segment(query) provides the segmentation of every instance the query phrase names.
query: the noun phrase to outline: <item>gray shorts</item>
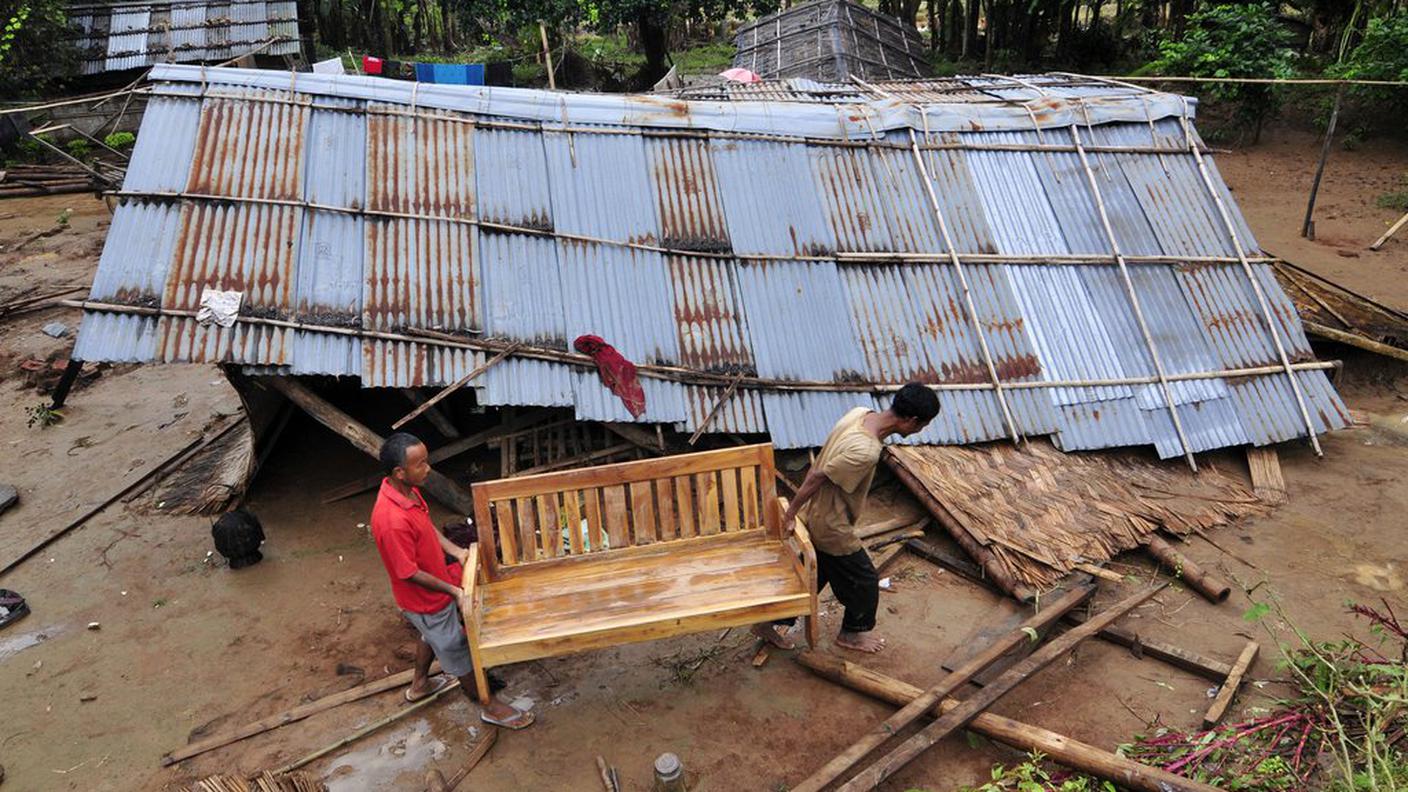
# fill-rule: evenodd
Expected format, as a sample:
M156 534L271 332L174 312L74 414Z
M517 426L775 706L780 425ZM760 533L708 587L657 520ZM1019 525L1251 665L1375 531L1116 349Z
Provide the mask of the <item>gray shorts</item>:
M472 660L464 627L457 603L453 602L436 613L426 614L402 611L406 618L414 625L424 641L431 647L444 673L454 677L463 677L473 672Z

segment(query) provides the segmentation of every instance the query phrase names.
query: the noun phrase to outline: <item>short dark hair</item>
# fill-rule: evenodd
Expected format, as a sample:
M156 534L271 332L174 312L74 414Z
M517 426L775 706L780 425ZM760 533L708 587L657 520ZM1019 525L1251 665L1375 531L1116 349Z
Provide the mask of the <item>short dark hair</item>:
M927 424L940 412L940 404L937 396L933 389L917 382L912 382L905 385L896 393L890 409L897 415L903 418L915 418Z
M422 445L422 441L414 435L404 432L395 432L384 440L379 451L379 459L385 475L390 476L394 473L395 468L404 466L408 449L418 445Z

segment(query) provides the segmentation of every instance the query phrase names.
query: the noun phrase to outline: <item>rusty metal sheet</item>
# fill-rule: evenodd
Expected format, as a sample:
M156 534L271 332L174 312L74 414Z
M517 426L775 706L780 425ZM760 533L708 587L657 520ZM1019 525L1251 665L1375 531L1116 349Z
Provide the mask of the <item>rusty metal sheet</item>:
M551 191L542 139L538 132L479 127L474 131L475 172L480 218L486 222L548 231L553 229Z
M278 103L240 101L239 96L250 94L250 89L225 91L230 98L208 98L203 102L190 174L185 191L200 194L269 199L302 200L303 156L309 112L307 107ZM285 100L293 97L280 91L273 96Z
M769 141L712 139L710 146L723 197L734 251L739 254L828 255L836 249L834 234L822 211L804 147Z
M721 192L707 141L697 138L646 138L644 145L650 165L649 174L660 220L662 244L675 249L714 252L728 252L731 248Z

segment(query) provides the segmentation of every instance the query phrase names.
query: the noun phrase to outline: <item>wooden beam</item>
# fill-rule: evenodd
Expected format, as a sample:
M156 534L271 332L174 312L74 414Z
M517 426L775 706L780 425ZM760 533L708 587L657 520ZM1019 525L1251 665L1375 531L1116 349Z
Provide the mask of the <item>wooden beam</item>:
M688 445L692 447L704 433L722 408L732 397L736 391L743 376L740 372L734 379L716 402L703 420L687 441Z
M1025 752L1040 752L1052 760L1072 769L1110 781L1121 787L1142 792L1216 792L1216 787L1181 777L1155 767L1151 767L1046 729L990 713L980 713L967 725L972 731ZM895 706L901 706L922 693L919 688L839 657L815 651L803 651L796 658L799 663L825 679ZM959 706L959 701L947 699L930 710L929 714L935 718Z
M1069 652L1079 643L1149 599L1163 588L1161 584L1146 589L1122 600L1085 623L1055 638L976 693L905 741L897 748L838 788L838 792L860 792L873 789L939 740L968 723L1008 692L1043 668Z
M962 664L940 682L913 699L886 720L870 729L866 734L806 779L791 788L791 792L819 792L867 755L961 687L973 676L1011 650L1030 640L1028 630L1038 630L1048 626L1092 595L1096 588L1090 586L1073 589L1048 605Z
M1408 351L1395 346L1376 341L1361 335L1340 330L1307 320L1303 322L1307 332L1320 337L1341 343L1398 360L1408 362Z
M1369 246L1369 250L1377 250L1384 244L1402 228L1408 224L1408 213L1406 213L1397 221L1379 238Z
M294 377L275 376L262 378L260 381L286 397L320 423L337 433L353 445L374 459L378 459L383 438L319 396ZM469 492L435 470L431 470L424 487L425 491L444 505L461 514L470 515L474 513L473 500Z
M1217 694L1205 715L1203 722L1204 729L1211 729L1221 720L1241 684L1243 678L1259 652L1259 643L1250 640L1245 646L1224 682L1220 686Z
M162 766L168 766L195 756L303 719L338 706L389 690L411 684L414 670L408 669L292 708L284 712L258 720L229 732L195 741L163 756L160 761ZM438 662L431 667L431 675L439 673Z

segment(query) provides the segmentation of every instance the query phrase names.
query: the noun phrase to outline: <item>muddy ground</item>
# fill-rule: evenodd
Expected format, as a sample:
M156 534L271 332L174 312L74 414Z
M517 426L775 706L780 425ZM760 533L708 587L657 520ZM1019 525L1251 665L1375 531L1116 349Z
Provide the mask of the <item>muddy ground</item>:
M371 494L325 506L318 493L372 469L369 461L315 423L294 419L248 498L268 532L264 563L236 573L210 561L209 521L114 506L5 575L0 584L28 595L34 613L0 633L0 753L8 789L161 790L216 772L251 772L288 763L396 709L399 693L381 694L163 770L158 759L194 735L219 732L404 667L412 636L391 607L386 581L365 529ZM681 755L699 790L779 790L847 745L889 709L814 677L781 655L755 670L752 643L735 630L505 668L510 697L535 702L540 721L530 732L505 734L464 789L593 790L598 753L618 767L626 790L647 790L651 760L665 750ZM1373 424L1325 437L1323 460L1299 444L1281 449L1291 502L1271 515L1217 535L1238 561L1199 541L1185 548L1191 557L1231 579L1278 594L1294 623L1328 639L1352 628L1345 601L1404 601L1408 491L1408 377L1379 358L1348 356L1341 392ZM77 322L76 311L57 309L0 320L0 480L19 486L23 504L0 517L0 554L29 546L188 443L208 422L237 408L235 395L211 367L110 367L73 396L64 423L42 430L25 427L25 408L42 401L21 374L20 360L60 354L73 338L55 340L39 333L46 321ZM1363 249L1394 217L1372 203L1408 166L1404 148L1372 143L1355 152L1336 151L1321 195L1318 242L1299 240L1298 229L1317 145L1310 135L1281 132L1260 147L1220 157L1220 164L1265 248L1401 308L1408 305L1408 238L1373 254ZM1180 728L1194 727L1208 703L1207 681L1093 640L1000 702L994 710L1111 749L1156 721ZM923 687L941 677L940 663L980 625L1011 610L1005 601L923 561L905 557L892 570L896 591L882 595L881 627L891 646L870 665ZM0 202L0 302L88 281L101 247L108 212L93 198L65 197ZM430 766L450 774L466 754L476 723L472 707L455 697L310 766L335 789L416 789ZM1230 662L1247 638L1267 636L1240 618L1249 600L1240 592L1218 607L1174 587L1125 622L1140 631ZM956 736L938 745L883 788L946 790L984 778L991 763L1014 761L1014 751ZM1230 717L1267 705L1283 691L1274 681L1275 651L1265 651ZM1122 558L1113 567L1134 577L1100 595L1107 602L1153 572L1138 558ZM14 242L51 226L65 207L73 210L68 229L13 253ZM1242 471L1243 462L1229 454L1204 461ZM824 602L827 637L839 619L834 603Z

